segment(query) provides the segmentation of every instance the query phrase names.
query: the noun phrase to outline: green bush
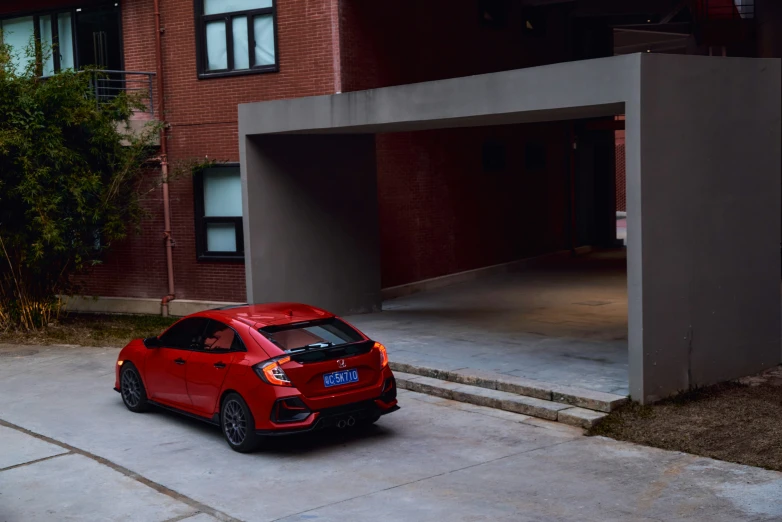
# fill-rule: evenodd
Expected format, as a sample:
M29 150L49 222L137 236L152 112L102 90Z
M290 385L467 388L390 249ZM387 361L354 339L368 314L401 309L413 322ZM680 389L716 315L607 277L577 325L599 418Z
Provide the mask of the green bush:
M25 71L16 71L11 64L9 50L0 46L0 327L11 325L31 330L47 324L59 313L60 302L57 296L74 292L73 275L100 262L105 251L139 225L143 215L141 189L145 164L158 152L151 145L160 128L153 122L142 133L130 134L124 131L134 110L144 109L137 100L123 94L98 104L92 90L93 79L101 73L94 71L65 71L45 79L39 77L42 50L31 45L28 52L37 57Z

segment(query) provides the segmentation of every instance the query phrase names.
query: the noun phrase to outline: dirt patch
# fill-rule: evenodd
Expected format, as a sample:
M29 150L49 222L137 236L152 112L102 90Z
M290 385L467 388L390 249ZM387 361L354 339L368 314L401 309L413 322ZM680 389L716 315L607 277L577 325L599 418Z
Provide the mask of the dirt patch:
M122 347L131 339L158 335L179 318L164 318L160 316L138 315L69 314L59 321L44 329L34 332L26 332L14 330L0 331L0 344L25 345L39 345L66 344L88 346L109 346Z
M648 406L630 404L612 413L588 433L665 449L685 452L721 460L782 471L782 370L777 370L762 377L722 384L685 393L673 398Z

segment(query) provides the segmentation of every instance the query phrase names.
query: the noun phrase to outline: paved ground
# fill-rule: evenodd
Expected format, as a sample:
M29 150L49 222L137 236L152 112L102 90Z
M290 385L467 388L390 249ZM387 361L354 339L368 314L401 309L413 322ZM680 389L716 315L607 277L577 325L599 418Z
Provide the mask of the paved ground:
M401 409L367 432L338 432L285 440L255 455L232 453L215 428L165 413L131 414L111 388L116 349L0 347L0 522L79 521L207 522L215 520L280 521L517 521L769 521L782 519L782 474L597 438L582 437L579 430L518 415L479 408L407 392L400 393Z
M538 268L455 285L450 287L387 301L383 313L349 317L350 321L371 336L386 344L393 358L400 362L424 364L444 369L470 368L494 371L554 383L625 395L629 395L628 374L626 266L624 250L594 254Z

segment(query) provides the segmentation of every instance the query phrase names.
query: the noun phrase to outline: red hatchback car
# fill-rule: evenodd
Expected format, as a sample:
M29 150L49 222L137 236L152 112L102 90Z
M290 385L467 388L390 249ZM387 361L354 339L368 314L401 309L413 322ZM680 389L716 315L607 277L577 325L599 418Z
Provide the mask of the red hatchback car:
M253 451L264 436L298 433L333 426L340 428L375 422L383 415L397 410L396 383L388 362L386 349L331 313L308 305L280 303L263 305L248 305L204 311L183 318L158 337L131 341L120 353L117 361L115 387L129 410L140 413L153 405L176 411L220 426L231 449L242 452Z

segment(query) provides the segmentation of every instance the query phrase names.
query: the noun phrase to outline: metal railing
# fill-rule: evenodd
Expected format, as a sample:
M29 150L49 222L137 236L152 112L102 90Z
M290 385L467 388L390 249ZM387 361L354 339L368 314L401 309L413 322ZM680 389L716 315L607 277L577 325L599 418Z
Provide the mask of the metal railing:
M142 103L146 109L144 113L154 116L154 94L153 89L155 73L149 72L106 70L91 71L93 75L91 80L93 92L98 105L110 102L120 93L125 93Z

